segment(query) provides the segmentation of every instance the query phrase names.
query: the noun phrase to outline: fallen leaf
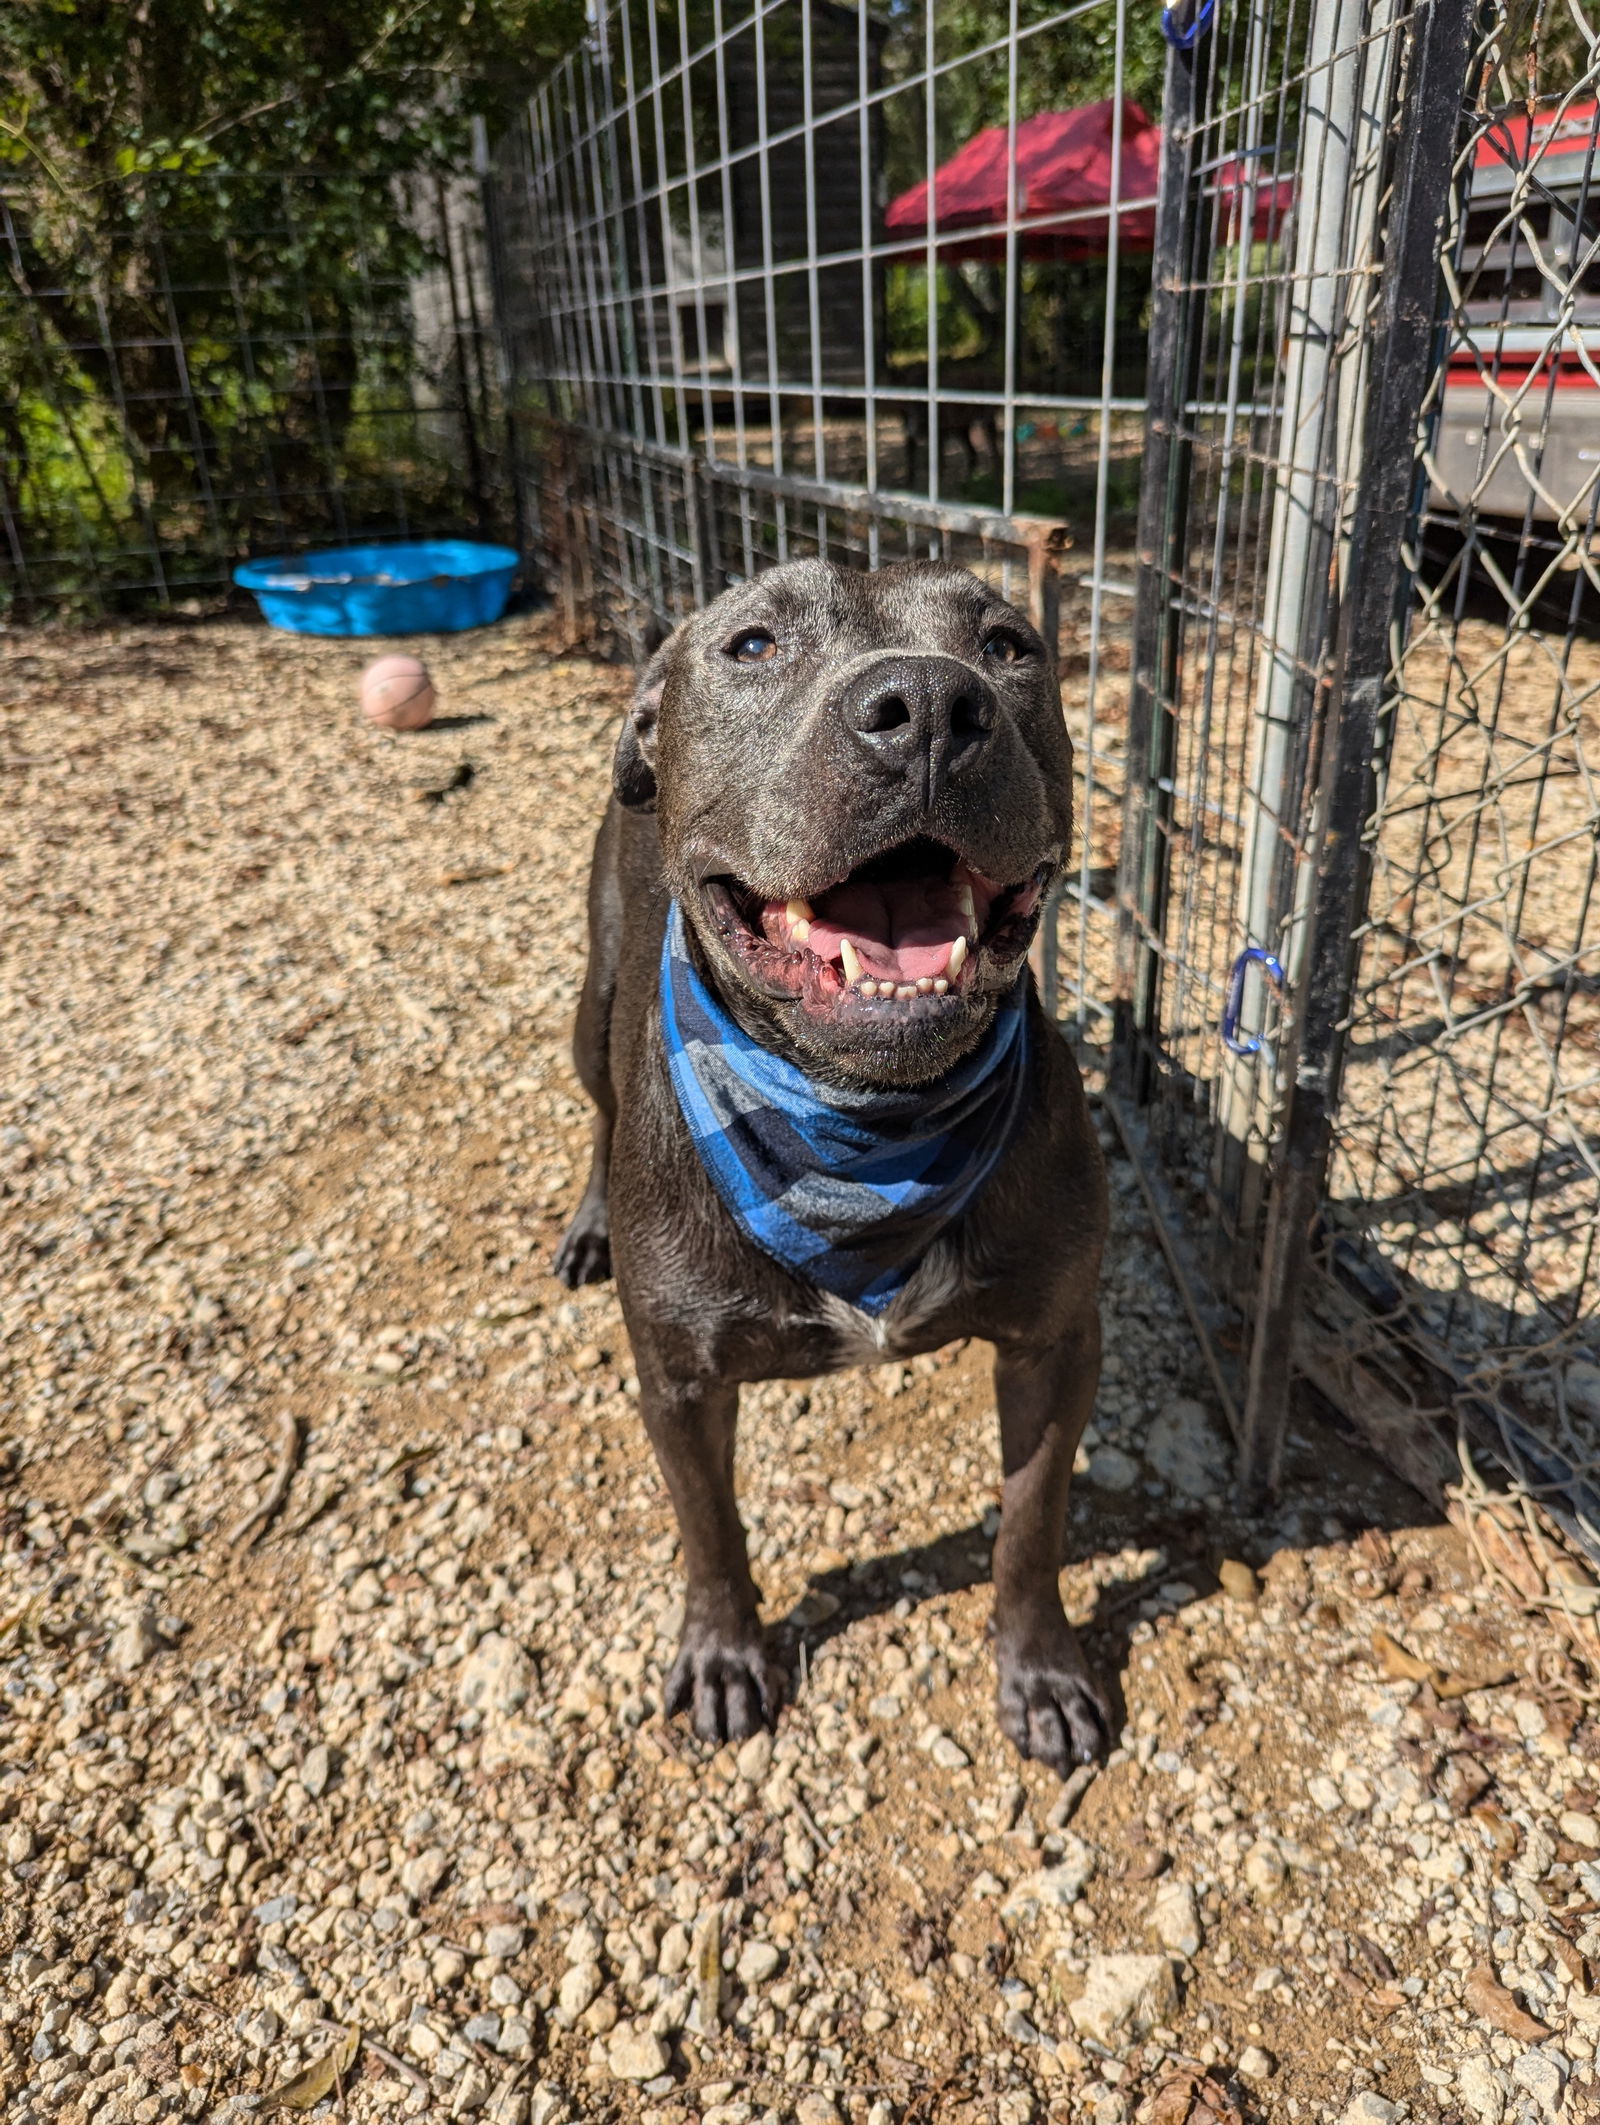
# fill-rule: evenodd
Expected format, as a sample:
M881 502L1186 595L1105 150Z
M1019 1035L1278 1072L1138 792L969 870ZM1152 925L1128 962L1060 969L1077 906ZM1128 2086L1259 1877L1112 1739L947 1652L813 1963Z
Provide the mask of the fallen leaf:
M1551 2036L1551 2030L1520 2007L1512 1993L1501 1985L1490 1968L1480 1964L1471 1971L1463 1982L1463 1998L1470 2011L1503 2033L1520 2042L1531 2044L1541 2043Z
M307 2110L340 2087L353 2066L361 2043L360 2027L351 2027L321 2056L264 2096L263 2107L269 2109Z
M1221 2084L1209 2076L1203 2068L1183 2067L1167 2078L1137 2112L1139 2125L1243 2125L1242 2113Z
M1451 1673L1410 1652L1387 1632L1380 1629L1372 1634L1371 1644L1386 1677L1391 1680L1407 1680L1428 1684L1441 1702L1453 1701L1478 1690L1502 1686L1513 1678L1514 1670L1500 1667L1476 1676Z
M1409 1652L1385 1630L1373 1631L1371 1644L1386 1677L1391 1680L1408 1680L1420 1682L1433 1682L1439 1671L1429 1662Z
M1515 1671L1507 1667L1501 1667L1476 1676L1469 1676L1444 1673L1434 1683L1435 1694L1442 1701L1453 1701L1479 1690L1501 1687L1513 1680Z

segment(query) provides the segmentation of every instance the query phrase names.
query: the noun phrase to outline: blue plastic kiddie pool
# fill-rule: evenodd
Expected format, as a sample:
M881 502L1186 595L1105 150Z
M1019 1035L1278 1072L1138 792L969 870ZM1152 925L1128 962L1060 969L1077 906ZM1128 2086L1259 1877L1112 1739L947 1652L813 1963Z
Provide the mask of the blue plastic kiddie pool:
M377 636L459 631L495 622L504 614L520 559L514 548L459 539L345 547L288 558L250 561L234 570L234 581L255 594L266 621L279 629L321 636Z

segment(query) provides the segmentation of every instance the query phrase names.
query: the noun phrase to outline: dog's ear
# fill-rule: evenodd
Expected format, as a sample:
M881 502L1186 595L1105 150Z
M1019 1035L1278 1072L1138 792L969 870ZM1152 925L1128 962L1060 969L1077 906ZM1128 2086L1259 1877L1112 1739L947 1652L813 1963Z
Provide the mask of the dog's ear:
M622 806L635 811L654 811L657 794L655 768L658 715L666 678L668 656L676 639L676 631L653 654L639 676L630 710L618 737L613 764L613 787Z

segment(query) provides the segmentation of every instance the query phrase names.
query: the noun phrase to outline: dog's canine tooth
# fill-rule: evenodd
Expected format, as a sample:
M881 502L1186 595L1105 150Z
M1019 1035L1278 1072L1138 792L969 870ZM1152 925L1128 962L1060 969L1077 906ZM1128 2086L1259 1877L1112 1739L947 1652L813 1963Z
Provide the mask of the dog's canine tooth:
M860 982L862 975L862 968L858 953L849 937L842 937L840 946L842 962L847 983L853 986Z
M799 936L803 939L809 929L809 925L814 918L814 911L809 903L803 898L795 897L787 900L786 909L789 922Z
M811 927L809 921L802 919L791 919L791 935L795 941L803 944L808 941Z
M964 911L966 924L973 938L977 937L978 929L973 891L970 882L961 881L957 889L959 898Z
M968 956L968 942L965 936L958 936L952 944L947 969L947 976L952 979L958 975Z
M934 988L933 978L927 977L920 977L915 984L916 992L923 995L932 993Z
M933 980L933 993L941 995L946 994L949 988L949 983L947 979L940 977Z

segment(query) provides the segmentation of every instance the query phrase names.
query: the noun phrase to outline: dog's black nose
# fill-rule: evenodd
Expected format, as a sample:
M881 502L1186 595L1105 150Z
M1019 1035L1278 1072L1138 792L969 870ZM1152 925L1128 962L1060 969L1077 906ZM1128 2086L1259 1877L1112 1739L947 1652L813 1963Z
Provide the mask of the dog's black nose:
M835 700L835 710L845 730L882 770L903 774L925 773L930 804L945 780L969 769L980 759L992 733L997 715L996 699L987 684L968 667L950 656L898 654L877 660L852 675Z

